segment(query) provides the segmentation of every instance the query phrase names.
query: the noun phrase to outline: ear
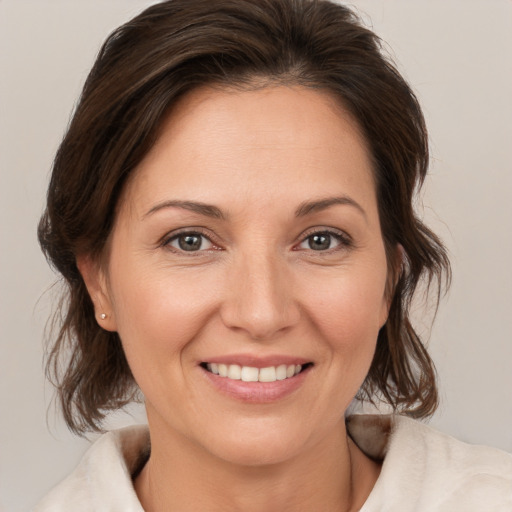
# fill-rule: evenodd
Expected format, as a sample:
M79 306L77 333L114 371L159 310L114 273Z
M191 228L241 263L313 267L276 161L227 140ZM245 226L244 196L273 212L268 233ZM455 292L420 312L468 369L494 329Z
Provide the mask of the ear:
M83 279L94 306L96 319L99 325L104 329L112 332L117 331L117 327L111 295L107 283L107 277L100 264L89 256L79 256L77 259L77 266Z
M393 300L398 282L401 276L405 260L405 251L402 245L398 243L390 252L388 255L388 268L382 313L381 320L381 327L386 324L390 308Z

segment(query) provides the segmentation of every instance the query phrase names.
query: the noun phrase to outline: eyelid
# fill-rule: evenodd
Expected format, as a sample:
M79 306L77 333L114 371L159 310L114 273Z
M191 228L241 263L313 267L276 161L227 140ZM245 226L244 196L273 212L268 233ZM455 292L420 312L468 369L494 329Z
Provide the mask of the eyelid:
M222 250L222 248L210 231L202 227L189 226L189 227L180 228L172 231L163 236L157 246L170 249L181 254L186 252L170 246L170 242L183 235L190 234L195 234L200 235L207 239L214 247L197 251L192 251L187 255L192 255L214 250ZM342 249L353 247L354 243L352 237L344 231L336 228L319 226L314 226L301 233L298 242L293 245L293 250L303 250L297 247L309 237L316 234L327 234L332 236L338 240ZM336 247L325 251L316 251L319 253L329 253L340 249Z
M172 247L169 243L181 236L191 234L200 235L209 241L213 246L212 248L204 249L197 251L191 251L186 255L190 256L195 255L213 250L221 250L220 244L215 239L209 231L201 227L190 226L190 227L179 228L168 233L163 237L158 244L159 247L163 247L178 253L183 254L188 252Z
M300 235L299 240L294 246L294 250L303 250L297 247L311 236L317 234L327 234L332 236L337 239L340 243L341 249L349 248L354 246L354 242L352 238L349 234L342 230L335 228L329 227L315 226L307 230ZM336 246L335 248L322 251L314 251L319 254L323 253L327 253L339 250Z

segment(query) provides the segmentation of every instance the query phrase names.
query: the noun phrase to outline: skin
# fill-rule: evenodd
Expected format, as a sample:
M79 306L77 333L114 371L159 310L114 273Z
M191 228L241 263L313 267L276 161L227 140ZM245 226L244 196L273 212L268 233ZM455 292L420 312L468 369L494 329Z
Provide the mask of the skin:
M379 467L362 453L346 435L344 413L369 371L378 333L388 316L387 263L381 232L371 160L357 124L328 94L299 87L274 86L250 91L199 89L182 99L163 125L159 139L133 175L122 196L111 238L107 265L99 266L85 256L78 262L96 308L97 320L103 328L118 332L135 379L145 395L152 446L152 455L134 485L145 510L342 511L360 509L379 475ZM210 381L199 363L228 354L299 357L312 363L298 388L283 398L266 403L254 403L221 393ZM170 204L170 200L211 204L221 212L222 218ZM178 243L183 232L202 232L199 250L184 252ZM312 234L331 232L321 249L313 244ZM313 209L304 208L304 203L316 203Z

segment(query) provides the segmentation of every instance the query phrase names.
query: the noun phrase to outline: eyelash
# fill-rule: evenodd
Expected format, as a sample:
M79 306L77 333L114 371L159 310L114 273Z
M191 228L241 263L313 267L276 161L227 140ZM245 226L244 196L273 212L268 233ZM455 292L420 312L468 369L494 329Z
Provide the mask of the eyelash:
M187 228L185 230L173 233L163 239L160 246L180 254L189 253L188 256L199 255L207 251L218 250L222 249L212 239L211 235L207 234L202 228ZM302 235L300 242L294 245L293 250L300 251L300 245L308 241L307 240L316 235L325 235L333 238L340 244L333 248L329 248L325 250L320 250L308 249L313 253L323 254L337 252L337 251L352 248L354 245L352 238L347 234L343 232L331 229L321 229L315 228ZM208 241L213 247L207 249L203 249L188 251L171 246L171 242L175 241L184 236L198 236Z
M322 229L314 228L303 235L300 242L294 248L294 250L302 250L299 248L295 248L308 241L307 240L316 235L325 235L333 238L340 244L333 248L329 248L325 250L318 250L316 251L310 248L309 249L312 253L325 254L331 254L331 253L352 248L354 245L352 238L346 233L341 231L330 229Z
M211 235L207 234L202 228L187 228L182 231L174 232L168 236L163 239L160 246L180 254L188 253L189 256L198 255L207 251L216 250L220 250L220 248L212 239ZM208 249L204 249L195 251L188 251L181 249L173 247L169 244L174 241L185 236L197 236L208 241L213 247Z

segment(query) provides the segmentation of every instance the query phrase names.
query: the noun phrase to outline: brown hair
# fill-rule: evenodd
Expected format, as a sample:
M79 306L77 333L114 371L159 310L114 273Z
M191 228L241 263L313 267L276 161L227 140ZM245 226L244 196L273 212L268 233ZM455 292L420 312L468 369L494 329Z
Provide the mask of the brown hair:
M47 207L38 227L39 241L49 261L62 274L68 291L61 305L60 328L48 355L47 372L56 384L66 423L76 433L99 428L107 412L121 407L136 397L137 389L117 334L100 329L95 319L94 308L76 264L76 256L85 254L100 258L113 225L116 204L128 176L152 147L167 111L187 92L204 84L248 88L262 82L301 85L327 91L349 110L363 131L373 157L380 218L388 259L400 244L405 255L401 270L390 262L395 288L388 320L379 333L374 361L360 392L360 399L383 399L395 409L420 418L432 414L438 404L434 366L408 317L412 297L421 279L437 284L438 296L443 275L450 277L447 255L439 239L418 219L413 210L413 196L425 178L428 165L428 142L424 120L414 93L382 52L378 37L362 25L350 9L324 0L169 0L152 6L112 33L104 44L89 75L69 127L56 156L48 192Z

